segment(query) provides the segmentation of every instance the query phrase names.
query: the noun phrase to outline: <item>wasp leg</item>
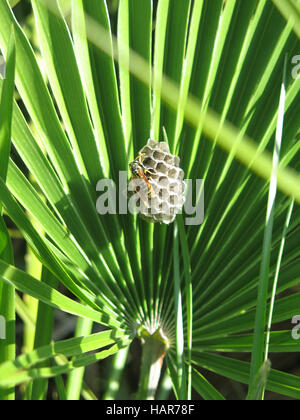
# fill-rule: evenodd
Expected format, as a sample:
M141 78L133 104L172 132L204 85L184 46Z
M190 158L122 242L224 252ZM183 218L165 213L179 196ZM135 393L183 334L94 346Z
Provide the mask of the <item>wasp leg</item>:
M136 157L135 160L137 161L142 165L141 157L145 155L145 153L142 153Z
M148 195L150 198L155 197L155 192L152 186L151 187L149 191L148 190Z
M149 169L145 169L145 174L149 174L151 178L151 175L155 175L156 174L155 170L154 170L150 168Z

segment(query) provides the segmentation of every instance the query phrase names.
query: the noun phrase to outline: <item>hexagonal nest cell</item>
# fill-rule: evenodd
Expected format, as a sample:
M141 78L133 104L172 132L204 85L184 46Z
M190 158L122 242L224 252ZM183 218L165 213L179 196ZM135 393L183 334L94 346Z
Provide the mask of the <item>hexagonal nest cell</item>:
M139 183L144 182L144 188L137 187L135 191L140 197L139 206L136 210L143 219L149 222L156 223L156 222L168 224L173 222L177 214L180 212L185 201L185 193L186 185L184 181L184 172L179 166L180 160L178 156L171 155L167 142L158 142L149 138L147 143L139 152L139 166L147 180L140 178ZM138 180L134 175L132 180Z

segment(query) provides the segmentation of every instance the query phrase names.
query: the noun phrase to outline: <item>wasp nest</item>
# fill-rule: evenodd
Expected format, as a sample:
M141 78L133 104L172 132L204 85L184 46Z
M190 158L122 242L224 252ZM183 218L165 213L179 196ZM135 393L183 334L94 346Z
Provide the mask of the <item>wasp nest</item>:
M149 139L147 144L141 149L138 156L130 165L133 181L138 181L138 186L130 189L139 195L138 205L136 208L141 217L148 222L158 222L168 224L173 222L176 216L181 210L185 200L184 194L186 185L183 180L184 176L184 172L179 166L180 160L178 156L171 155L167 142L159 142Z

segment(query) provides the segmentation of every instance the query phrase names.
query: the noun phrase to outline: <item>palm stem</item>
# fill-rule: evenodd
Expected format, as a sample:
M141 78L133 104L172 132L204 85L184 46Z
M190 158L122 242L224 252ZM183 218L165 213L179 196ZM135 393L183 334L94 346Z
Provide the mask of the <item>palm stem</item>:
M159 328L152 336L147 331L143 329L140 334L142 342L142 353L141 370L138 393L137 394L137 399L146 400L154 400L156 391L161 374L161 370L166 350L168 346L167 341L163 336Z

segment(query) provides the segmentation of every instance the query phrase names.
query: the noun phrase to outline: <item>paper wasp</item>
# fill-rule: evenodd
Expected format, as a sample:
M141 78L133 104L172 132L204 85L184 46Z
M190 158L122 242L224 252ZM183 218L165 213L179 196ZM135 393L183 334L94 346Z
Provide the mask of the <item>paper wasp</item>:
M155 194L153 187L150 182L152 173L151 174L151 169L145 169L143 164L142 157L146 154L144 153L143 153L138 156L129 164L133 179L140 179L144 181L147 186L147 189L148 197L153 197Z

